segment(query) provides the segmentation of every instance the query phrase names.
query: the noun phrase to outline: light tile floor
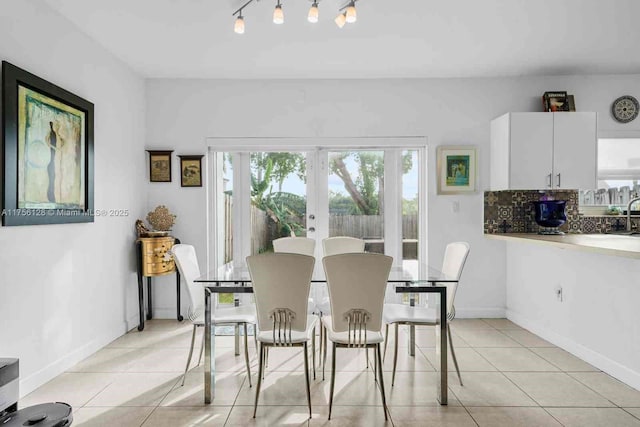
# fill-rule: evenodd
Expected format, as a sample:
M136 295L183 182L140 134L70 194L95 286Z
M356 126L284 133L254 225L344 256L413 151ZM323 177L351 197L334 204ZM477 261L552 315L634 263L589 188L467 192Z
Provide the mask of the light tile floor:
M324 426L542 426L640 426L640 393L557 347L505 319L457 319L451 324L464 386L460 386L450 357L449 368L450 406L440 407L436 401L437 365L434 328L418 328L416 335L417 348L415 357L409 357L406 348L409 335L401 326L398 369L395 386L391 387L392 356L384 362L386 392L391 418L385 424L380 399L371 369L366 369L366 354L359 350L338 350L336 384L332 420L328 421L329 374L323 382L321 370L311 385L313 418L308 421L301 349L272 349L256 420L252 415L255 388L248 388L243 354L234 356L234 337L217 337L217 393L214 405L203 405L203 365L197 366L197 351L184 386L180 386L181 373L186 362L191 334L191 324L167 320L151 320L143 332L131 331L22 399L19 407L52 401L64 401L74 406L74 426L240 426ZM254 344L250 340L254 383L257 370ZM389 350L395 344L391 336Z

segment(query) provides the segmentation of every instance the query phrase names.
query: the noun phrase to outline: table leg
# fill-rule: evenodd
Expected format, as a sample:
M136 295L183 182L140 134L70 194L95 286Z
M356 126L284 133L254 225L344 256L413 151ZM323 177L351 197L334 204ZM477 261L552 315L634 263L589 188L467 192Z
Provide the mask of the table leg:
M139 302L138 300L139 308L139 321L138 330L141 331L143 330L145 325L144 306L144 291L142 271L142 257L141 250L139 242L136 246L137 271L138 288L138 292Z
M239 356L240 354L240 348L239 350L240 344L240 339L239 335L240 333L240 329L239 324L235 324L234 328L235 344L235 356Z
M447 338L448 327L447 329L447 304L446 287L440 292L439 307L439 313L440 340L439 342L441 359L440 362L440 380L438 390L439 401L441 405L448 405L448 368L447 364L448 360L447 355L448 351Z
M147 290L148 296L147 301L148 305L147 310L147 320L151 320L153 316L152 305L152 279L149 275L149 277L147 277Z
M181 277L179 272L176 268L176 285L177 307L177 320L179 321L183 321L183 317L181 314L181 294L180 289Z
M414 357L415 357L415 325L410 325L409 330L409 343L408 350L409 356ZM410 294L409 300L411 308L415 306L415 294Z
M205 333L204 338L205 354L204 395L205 404L209 404L212 403L215 393L215 327L211 322L211 292L205 288Z

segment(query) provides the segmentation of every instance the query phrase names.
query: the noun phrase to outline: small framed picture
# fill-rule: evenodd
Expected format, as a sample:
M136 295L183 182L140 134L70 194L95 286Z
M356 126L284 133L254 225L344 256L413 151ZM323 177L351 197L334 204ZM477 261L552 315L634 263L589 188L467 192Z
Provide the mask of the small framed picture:
M437 194L443 195L462 194L471 194L476 192L477 188L476 184L477 176L477 163L476 148L473 146L439 146L437 149Z
M181 181L181 187L202 187L202 178L201 161L204 155L179 155L180 159Z
M148 150L150 157L150 182L171 182L171 156L172 150Z

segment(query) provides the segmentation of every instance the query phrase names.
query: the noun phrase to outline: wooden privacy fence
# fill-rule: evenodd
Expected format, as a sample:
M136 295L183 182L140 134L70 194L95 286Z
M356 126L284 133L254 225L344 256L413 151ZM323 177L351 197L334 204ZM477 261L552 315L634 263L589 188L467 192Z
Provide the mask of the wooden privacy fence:
M361 215L331 215L329 219L330 236L348 236L362 238L382 238L384 227L384 220L383 216L377 215L371 215L367 216ZM411 214L409 215L403 215L402 220L403 239L418 239L418 218L417 214Z
M368 239L381 239L384 234L384 217L377 215L330 215L329 222L330 236L349 236ZM251 243L252 253L258 253L269 249L274 236L275 228L266 212L254 206L251 206ZM225 242L225 262L231 261L233 257L233 235L232 208L233 204L231 195L225 194L224 202L225 230L224 238ZM418 240L418 214L402 215L403 241L412 247L405 249L405 253L413 253L418 249L411 246L416 244L413 240Z

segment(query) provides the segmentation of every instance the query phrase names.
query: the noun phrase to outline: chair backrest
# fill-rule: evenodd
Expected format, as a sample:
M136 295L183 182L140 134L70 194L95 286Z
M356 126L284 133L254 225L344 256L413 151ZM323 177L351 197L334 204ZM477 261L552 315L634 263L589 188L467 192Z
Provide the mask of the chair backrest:
M192 245L182 244L178 244L173 246L170 251L173 257L180 274L186 285L190 300L189 316L190 320L194 320L200 313L204 311L204 288L203 284L194 282L201 274L199 268L195 249Z
M311 281L315 260L312 256L290 253L273 253L249 256L246 260L251 277L256 305L259 331L272 331L274 327L274 311L281 309L290 310L293 314L291 329L297 331L306 331L307 319L307 307Z
M314 256L316 240L314 239L303 237L285 237L273 240L274 253L291 253Z
M366 329L370 331L380 331L382 326L382 313L387 282L392 263L392 257L374 253L349 253L324 257L323 262L329 293L333 332L342 332L349 331L350 327L349 323L345 316L352 310L365 310L369 317Z
M323 239L322 243L324 256L328 256L347 253L360 253L364 252L365 244L364 240L352 237L342 236Z
M454 242L448 244L445 251L442 270L447 276L451 276L460 279L468 255L470 250L469 244L465 242ZM447 312L450 321L455 316L454 301L459 282L446 283L447 289Z

